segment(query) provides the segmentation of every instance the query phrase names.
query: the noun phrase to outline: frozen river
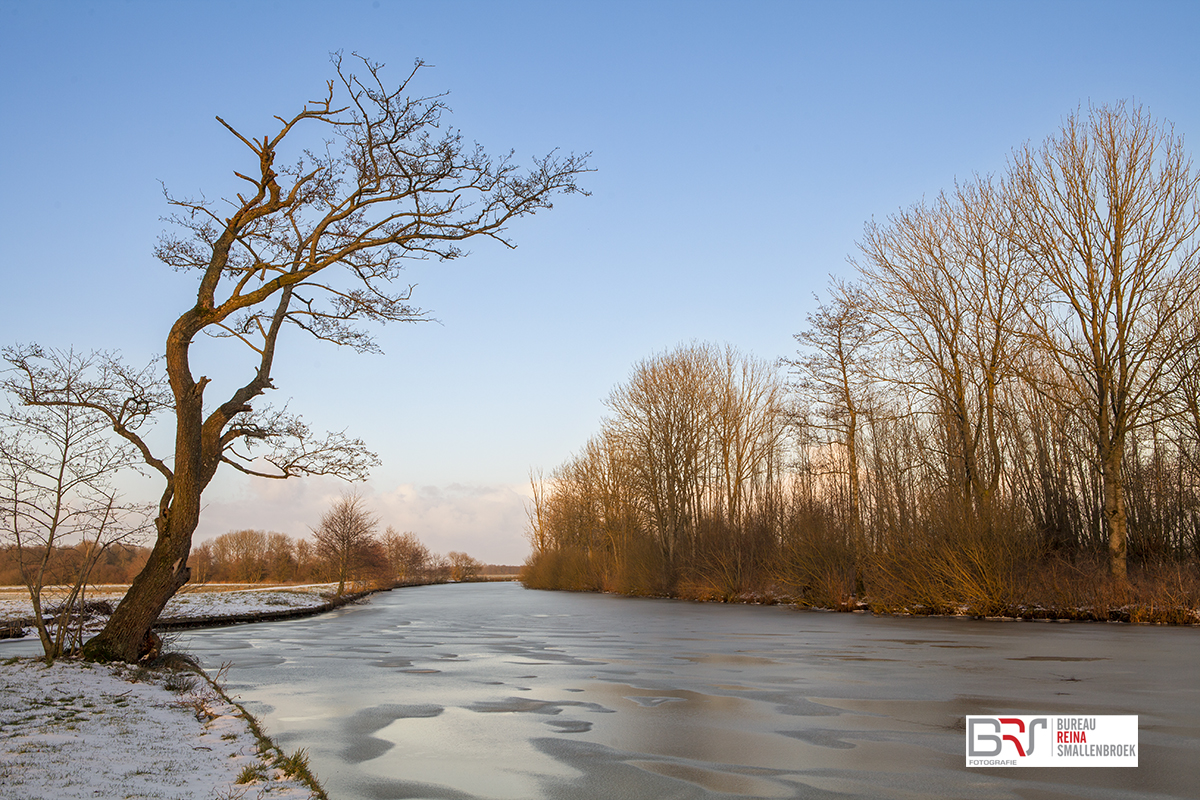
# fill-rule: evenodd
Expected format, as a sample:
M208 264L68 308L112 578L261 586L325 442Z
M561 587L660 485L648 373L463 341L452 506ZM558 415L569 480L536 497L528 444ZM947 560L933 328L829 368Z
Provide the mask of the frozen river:
M303 746L332 798L514 798L828 798L1102 798L1197 797L1200 784L1200 629L1137 626L896 618L526 590L516 584L468 584L401 589L317 618L190 632L179 643L210 667L229 662L227 682L288 753ZM964 714L1139 714L1139 768L969 769L964 766Z

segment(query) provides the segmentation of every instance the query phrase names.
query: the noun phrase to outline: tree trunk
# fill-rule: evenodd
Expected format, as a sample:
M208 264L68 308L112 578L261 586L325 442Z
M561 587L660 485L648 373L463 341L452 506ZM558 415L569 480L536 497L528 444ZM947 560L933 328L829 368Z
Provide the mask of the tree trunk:
M1104 496L1104 511L1109 534L1109 574L1120 587L1127 585L1127 520L1124 496L1122 465L1122 447L1113 447L1104 462L1103 486Z
M165 519L159 519L159 535L146 565L138 574L101 633L85 644L82 653L85 660L138 662L155 645L151 630L168 601L191 577L187 564L193 534L198 524L200 487L189 481L176 483L176 492ZM184 486L197 486L185 495L178 491L180 483Z
M159 538L145 567L136 577L127 593L100 634L88 641L82 650L83 658L92 661L113 661L136 662L153 650L151 629L168 601L188 580L190 572L186 564L191 539L190 531L186 537L167 536Z
M863 537L861 510L861 493L857 445L857 411L852 401L846 403L849 413L849 417L846 432L846 444L848 459L849 481L849 492L852 554L854 565L854 596L861 599L865 593L865 584L863 563L865 554L865 544Z
M209 379L203 377L198 384L191 376L188 355L192 334L187 324L194 315L194 310L178 320L167 339L167 370L176 403L176 442L175 471L165 491L156 525L157 538L148 562L135 578L126 594L101 632L83 646L82 655L86 660L135 662L157 648L152 628L168 601L191 578L187 563L193 535L199 521L201 494L215 473L220 457L220 424L206 427L203 423L203 390Z

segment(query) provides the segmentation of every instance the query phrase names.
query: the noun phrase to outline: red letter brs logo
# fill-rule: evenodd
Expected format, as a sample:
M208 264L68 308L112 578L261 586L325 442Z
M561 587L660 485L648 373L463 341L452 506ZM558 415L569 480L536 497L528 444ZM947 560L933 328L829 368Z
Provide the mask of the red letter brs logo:
M1035 751L1037 740L1036 733L1039 728L1049 730L1048 718L1041 717L1029 720L1027 725L1026 720L1016 717L973 717L968 717L968 757L980 757L987 758L1016 756L1022 758L1032 755Z

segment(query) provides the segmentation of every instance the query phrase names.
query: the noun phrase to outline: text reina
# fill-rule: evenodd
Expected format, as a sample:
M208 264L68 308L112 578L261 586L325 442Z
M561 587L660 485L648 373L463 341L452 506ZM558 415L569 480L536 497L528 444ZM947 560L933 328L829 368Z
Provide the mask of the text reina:
M1065 718L1061 717L1055 719L1055 744L1064 744L1087 743L1086 732L1090 730L1094 731L1096 727L1096 718ZM1059 755L1065 755L1064 751L1069 748L1059 748Z

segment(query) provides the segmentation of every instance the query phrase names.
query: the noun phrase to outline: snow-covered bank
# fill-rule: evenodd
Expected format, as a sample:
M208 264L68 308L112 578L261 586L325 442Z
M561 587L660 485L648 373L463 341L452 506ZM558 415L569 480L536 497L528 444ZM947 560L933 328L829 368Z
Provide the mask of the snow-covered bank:
M61 659L50 667L30 656L0 661L0 797L10 800L41 798L161 798L165 800L300 800L314 796L306 784L284 773L293 766L269 745L261 745L243 711L195 673L159 671L124 665L101 665ZM222 586L184 592L172 599L162 617L176 620L229 619L327 607L336 584L271 587ZM0 620L27 618L33 613L23 588L0 592ZM89 594L89 600L107 600L115 607L127 587L109 587ZM107 618L101 614L87 621L87 630L98 630Z
M8 800L108 798L161 798L165 800L220 800L224 798L302 800L315 796L307 785L284 771L292 767L276 750L260 745L242 711L200 677L190 672L155 671L123 665L101 665L62 660L49 667L38 660L12 658L0 664L0 793Z
M235 616L247 613L257 613L291 609L314 608L325 604L336 590L336 584L312 584L303 586L275 587L256 587L223 591L206 588L196 591L180 592L169 601L160 618L165 619L210 616Z
M249 618L275 614L282 611L300 612L327 607L337 584L319 584L259 587L239 583L235 585L210 585L185 589L170 600L160 617L161 622L170 624L190 620L218 621L223 618L236 618L243 621ZM0 628L16 625L23 627L27 635L33 634L32 607L25 587L0 587ZM90 604L107 603L109 613L123 597L127 587L104 587L88 593L87 599ZM100 613L85 621L85 633L96 633L106 621L106 614Z

